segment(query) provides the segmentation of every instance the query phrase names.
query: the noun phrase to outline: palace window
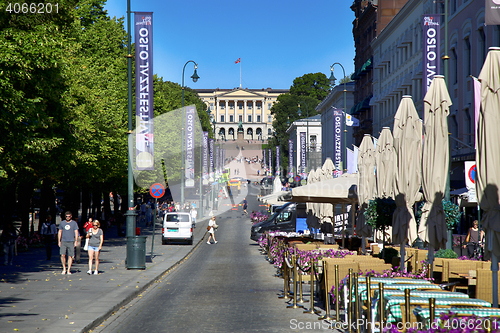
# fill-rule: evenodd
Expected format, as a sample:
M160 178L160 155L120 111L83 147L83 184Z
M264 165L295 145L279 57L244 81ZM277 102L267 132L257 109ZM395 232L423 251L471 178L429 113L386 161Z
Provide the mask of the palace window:
M248 122L251 123L252 121L252 115L248 115Z
M230 123L234 122L234 116L233 115L229 115L229 122L232 122Z
M220 118L221 118L221 122L224 122L224 115L221 115Z
M259 115L257 115L257 122L260 123L261 121L261 116Z

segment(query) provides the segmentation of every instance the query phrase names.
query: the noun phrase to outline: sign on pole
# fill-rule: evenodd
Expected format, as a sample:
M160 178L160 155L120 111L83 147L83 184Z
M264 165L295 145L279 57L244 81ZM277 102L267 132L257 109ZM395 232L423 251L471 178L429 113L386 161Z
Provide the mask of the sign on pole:
M150 189L150 194L153 198L157 199L162 197L164 195L165 191L165 189L163 185L159 183L156 183L152 185Z

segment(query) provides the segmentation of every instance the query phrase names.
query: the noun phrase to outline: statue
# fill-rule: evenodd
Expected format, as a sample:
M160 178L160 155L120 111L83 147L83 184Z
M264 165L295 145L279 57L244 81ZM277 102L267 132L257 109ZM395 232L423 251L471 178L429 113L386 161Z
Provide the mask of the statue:
M238 130L236 131L239 133L243 133L244 131L242 124L241 120L240 122L239 120Z

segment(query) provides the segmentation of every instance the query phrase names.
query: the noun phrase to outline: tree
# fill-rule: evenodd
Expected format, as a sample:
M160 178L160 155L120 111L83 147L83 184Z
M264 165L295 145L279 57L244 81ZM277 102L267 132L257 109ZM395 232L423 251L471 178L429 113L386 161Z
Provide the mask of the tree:
M310 73L294 79L293 84L290 88L290 94L297 96L306 96L311 97L317 100L317 104L325 98L329 94L330 87L328 79L325 74L321 73Z

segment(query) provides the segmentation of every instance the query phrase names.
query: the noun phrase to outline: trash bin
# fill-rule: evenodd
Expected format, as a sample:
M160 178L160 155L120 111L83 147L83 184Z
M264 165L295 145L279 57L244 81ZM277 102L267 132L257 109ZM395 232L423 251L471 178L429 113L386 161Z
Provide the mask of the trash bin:
M132 237L127 237L127 256L126 265L127 269L146 269L145 261L146 263L146 242L147 236L134 236Z

